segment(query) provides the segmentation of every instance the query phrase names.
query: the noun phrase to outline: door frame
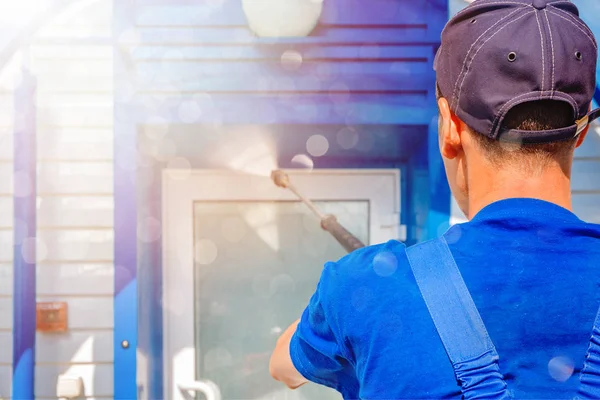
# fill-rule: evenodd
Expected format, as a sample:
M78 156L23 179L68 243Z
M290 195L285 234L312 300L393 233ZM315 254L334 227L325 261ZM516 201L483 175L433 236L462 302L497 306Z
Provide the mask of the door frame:
M194 310L194 210L193 203L199 201L298 201L292 192L275 186L268 176L255 176L224 170L163 170L162 178L163 250L163 310L164 379L165 397L169 399L182 399L181 394L175 385L188 384L196 380L196 360ZM400 171L396 169L325 169L320 170L286 170L295 187L302 193L313 200L367 200L370 204L370 216L369 237L372 244L400 238Z

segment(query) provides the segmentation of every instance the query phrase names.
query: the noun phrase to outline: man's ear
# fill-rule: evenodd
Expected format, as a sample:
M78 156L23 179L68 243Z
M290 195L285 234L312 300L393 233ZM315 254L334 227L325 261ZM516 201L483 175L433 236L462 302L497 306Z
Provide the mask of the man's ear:
M576 146L576 148L579 148L583 143L585 139L590 128L590 125L588 125L580 134L577 139Z
M576 148L579 148L583 143L585 139L590 128L590 127L589 123L586 127L578 137L576 144ZM591 102L588 109L591 112L593 108L593 104Z
M463 125L459 118L450 111L449 104L445 98L440 98L438 101L438 106L440 115L439 128L439 142L441 155L448 159L454 159L462 149L461 132Z

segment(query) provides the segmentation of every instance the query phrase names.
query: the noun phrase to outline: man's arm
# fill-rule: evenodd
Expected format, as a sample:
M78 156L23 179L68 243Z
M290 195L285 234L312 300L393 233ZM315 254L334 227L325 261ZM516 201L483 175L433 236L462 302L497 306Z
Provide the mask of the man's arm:
M290 343L300 321L301 320L297 320L288 327L278 340L270 360L269 370L272 377L277 380L283 383L291 389L295 389L303 385L309 381L298 372L293 364L290 354Z

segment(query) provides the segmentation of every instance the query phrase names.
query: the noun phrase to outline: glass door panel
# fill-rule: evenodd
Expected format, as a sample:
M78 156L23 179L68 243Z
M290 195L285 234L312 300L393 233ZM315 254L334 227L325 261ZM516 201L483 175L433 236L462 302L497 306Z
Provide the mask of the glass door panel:
M334 391L314 384L307 385L294 392L270 378L268 368L269 358L278 337L289 324L299 317L315 290L324 263L345 256L345 251L331 236L320 228L319 222L302 203L289 201L279 202L242 201L212 202L194 202L194 273L196 374L198 379L209 379L218 385L225 400L338 400L342 397ZM369 201L324 201L316 203L324 212L334 214L343 225L365 243L369 243Z

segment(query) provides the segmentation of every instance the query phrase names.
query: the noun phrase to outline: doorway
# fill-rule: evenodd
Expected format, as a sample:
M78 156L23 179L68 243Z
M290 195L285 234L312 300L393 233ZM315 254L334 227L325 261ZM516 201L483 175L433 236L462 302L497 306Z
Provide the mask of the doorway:
M168 399L186 398L185 387L192 388L196 381L225 400L279 400L342 399L335 391L311 383L296 391L289 391L269 376L268 365L270 354L278 337L287 326L301 315L315 289L324 263L344 257L345 251L332 237L321 229L318 220L286 190L276 187L268 177L246 175L224 171L186 171L166 170L163 175L164 324L165 387ZM287 171L297 189L315 201L325 214L334 214L343 225L365 243L374 244L398 238L400 215L399 170L319 170L315 171Z

